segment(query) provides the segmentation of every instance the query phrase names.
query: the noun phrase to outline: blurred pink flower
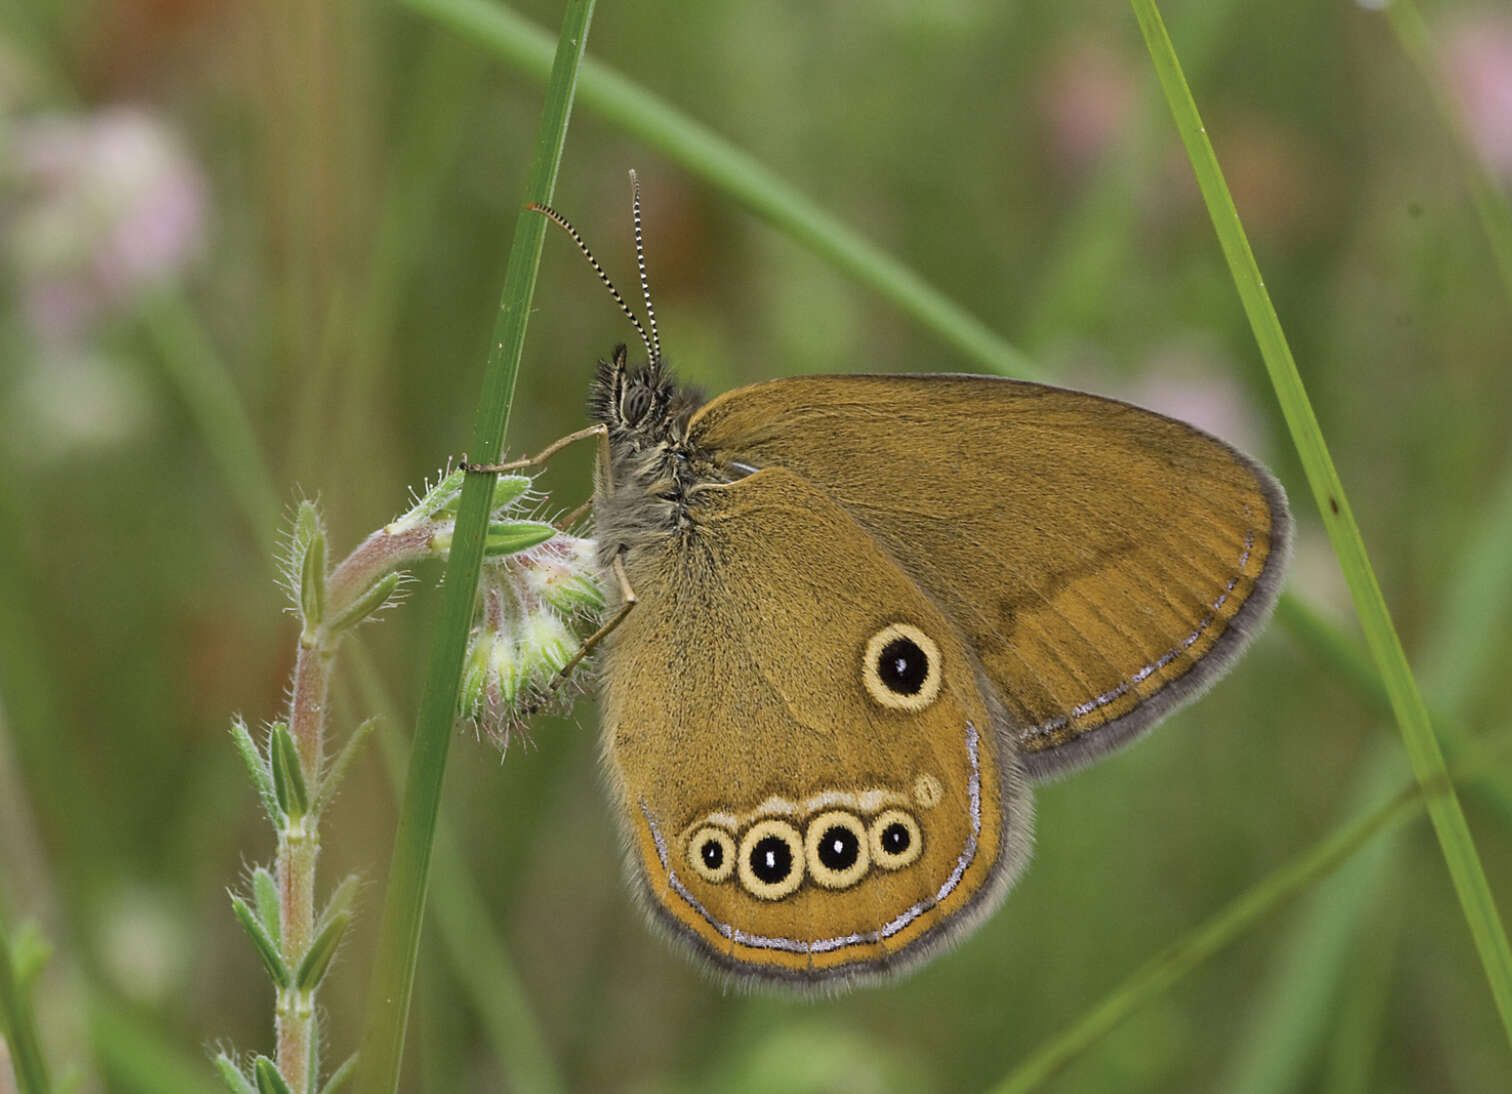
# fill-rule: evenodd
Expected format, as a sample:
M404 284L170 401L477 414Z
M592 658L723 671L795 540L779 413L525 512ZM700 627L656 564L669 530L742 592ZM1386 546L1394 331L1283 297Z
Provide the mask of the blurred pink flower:
M1041 76L1037 98L1040 115L1058 165L1076 174L1092 166L1124 127L1137 92L1137 80L1126 56L1106 45L1091 39L1080 39L1060 48Z
M1064 385L1120 399L1196 426L1248 454L1262 459L1269 433L1255 395L1233 378L1237 366L1218 341L1204 332L1193 330L1177 334L1154 347L1131 375L1110 372L1105 353L1094 347L1083 346L1067 364L1060 380Z
M1476 151L1490 170L1504 178L1512 179L1512 17L1502 14L1482 13L1465 18L1446 35L1441 55L1445 79L1461 105L1468 135Z
M153 116L134 108L114 107L85 118L42 118L18 121L11 130L6 227L10 262L17 272L29 321L38 335L52 341L70 336L129 299L134 291L181 269L201 244L206 217L206 187L199 170L167 127Z

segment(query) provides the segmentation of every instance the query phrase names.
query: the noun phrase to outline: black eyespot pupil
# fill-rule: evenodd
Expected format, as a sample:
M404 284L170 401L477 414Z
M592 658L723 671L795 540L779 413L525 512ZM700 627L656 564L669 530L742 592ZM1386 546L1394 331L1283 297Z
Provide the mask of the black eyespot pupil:
M752 874L760 881L767 884L776 884L788 877L793 867L793 857L791 849L786 841L776 836L766 836L758 841L750 851L750 866Z
M834 871L844 871L854 866L859 857L860 843L855 833L848 828L837 825L826 830L818 846L818 858L825 867Z
M700 849L701 858L705 866L712 871L718 870L723 863L724 851L719 841L711 839L705 842Z
M911 834L907 826L899 822L895 822L886 826L881 835L880 842L883 850L892 855L901 855L907 851L911 843Z
M903 695L915 695L921 690L929 672L928 658L916 643L905 637L898 637L889 642L880 653L877 666L878 674L884 685L894 692Z

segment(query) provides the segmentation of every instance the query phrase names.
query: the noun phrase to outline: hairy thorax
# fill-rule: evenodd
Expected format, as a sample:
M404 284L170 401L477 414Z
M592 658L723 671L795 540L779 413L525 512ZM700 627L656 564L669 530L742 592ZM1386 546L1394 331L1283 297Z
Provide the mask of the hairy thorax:
M690 496L697 485L732 481L740 476L693 443L689 436L690 419L703 401L695 391L677 386L657 367L629 368L620 346L612 362L601 365L590 399L590 417L608 426L609 464L606 478L602 468L595 498L595 530L602 565L607 569L620 554L631 570L643 549L664 547L668 539L686 534L690 528Z

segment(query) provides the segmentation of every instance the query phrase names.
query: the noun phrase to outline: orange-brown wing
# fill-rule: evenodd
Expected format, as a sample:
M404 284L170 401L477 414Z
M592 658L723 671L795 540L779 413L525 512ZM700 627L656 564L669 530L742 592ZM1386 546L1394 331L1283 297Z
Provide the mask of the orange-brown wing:
M1267 614L1279 589L1291 527L1282 489L1262 468L1224 443L1190 426L1120 402L1035 384L971 376L845 376L783 379L729 392L701 408L691 423L691 439L721 460L758 468L786 467L804 476L841 504L931 597L965 635L1014 721L1028 772L1038 777L1084 762L1127 740L1220 676Z
M632 881L656 921L707 961L738 977L802 984L842 984L903 968L995 906L1028 855L1030 802L1002 716L955 628L843 509L791 472L773 469L728 485L694 488L681 531L639 545L622 557L639 603L606 643L602 691L605 763L623 813Z

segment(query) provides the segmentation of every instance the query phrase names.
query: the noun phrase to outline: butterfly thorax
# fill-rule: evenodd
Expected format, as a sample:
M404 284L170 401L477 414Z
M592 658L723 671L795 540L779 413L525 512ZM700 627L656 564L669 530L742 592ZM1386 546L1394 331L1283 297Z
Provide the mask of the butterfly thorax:
M620 346L611 362L601 363L589 398L589 417L608 426L609 482L599 481L595 506L595 530L605 564L616 554L675 534L687 525L688 492L698 483L728 481L732 476L689 439L689 421L703 401L698 392L676 385L658 364L634 368L626 364L625 347Z

